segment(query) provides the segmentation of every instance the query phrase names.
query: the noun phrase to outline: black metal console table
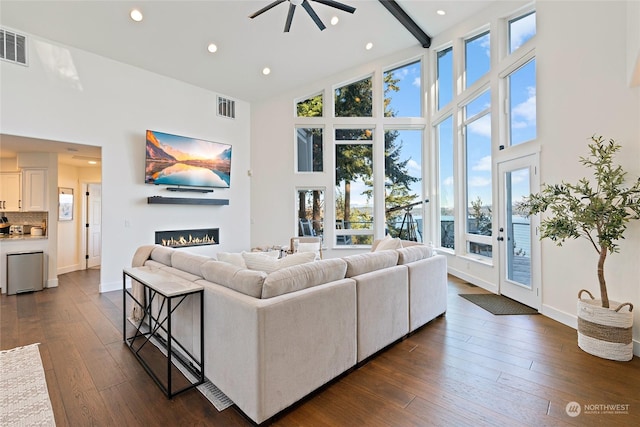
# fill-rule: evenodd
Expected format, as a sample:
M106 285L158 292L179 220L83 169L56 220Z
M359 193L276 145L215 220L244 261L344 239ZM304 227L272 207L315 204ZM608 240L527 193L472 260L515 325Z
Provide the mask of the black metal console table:
M157 270L152 270L146 267L123 268L123 340L141 364L168 398L204 383L204 309L203 304L204 290L202 286L189 281L180 279ZM174 312L186 298L195 294L200 294L200 356L199 360L178 341L172 334L172 316ZM147 345L155 346L163 346L166 351L167 365L167 377L166 384L161 381L160 377L143 357L143 351ZM185 368L196 378L195 382L188 379L188 385L176 391L172 389L172 367L173 361L180 364ZM136 304L141 307L144 314L136 321L127 317L127 295ZM139 301L127 287L127 277L138 282L143 286L144 294L144 301ZM127 336L127 320L133 325L135 330L132 336Z

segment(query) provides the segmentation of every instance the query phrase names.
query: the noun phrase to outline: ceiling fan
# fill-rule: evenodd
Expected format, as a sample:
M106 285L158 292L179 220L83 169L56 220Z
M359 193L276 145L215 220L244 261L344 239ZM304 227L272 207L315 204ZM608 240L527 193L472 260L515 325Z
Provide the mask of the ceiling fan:
M248 17L252 19L255 18L263 13L280 4L287 1L289 2L289 9L284 29L284 32L289 32L296 6L301 5L307 12L316 24L320 30L324 30L326 27L311 6L310 1L312 1L336 8L349 13L354 13L356 9L355 8L333 0L276 0Z

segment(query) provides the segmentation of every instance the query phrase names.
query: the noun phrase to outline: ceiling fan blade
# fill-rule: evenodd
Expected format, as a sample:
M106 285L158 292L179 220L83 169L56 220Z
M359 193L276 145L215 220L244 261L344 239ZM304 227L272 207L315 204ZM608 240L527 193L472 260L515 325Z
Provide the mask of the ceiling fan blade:
M291 27L292 21L294 14L296 6L295 4L291 3L290 4L289 9L285 25L284 32L289 32Z
M288 1L286 0L276 0L271 3L265 7L257 11L248 17L252 19L258 16L283 2Z
M354 13L356 9L355 7L349 6L339 2L332 0L313 0L315 1L322 4L336 8L349 13Z
M325 29L326 27L315 12L309 3L308 0L304 0L302 4L303 7L308 13L321 31Z

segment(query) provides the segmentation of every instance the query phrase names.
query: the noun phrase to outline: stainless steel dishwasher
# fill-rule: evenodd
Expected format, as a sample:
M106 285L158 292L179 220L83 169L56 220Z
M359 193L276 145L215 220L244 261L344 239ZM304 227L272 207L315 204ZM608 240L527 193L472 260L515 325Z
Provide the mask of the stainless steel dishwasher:
M11 295L24 292L39 291L43 289L43 268L44 260L43 251L24 251L22 252L15 252L7 253L7 295Z

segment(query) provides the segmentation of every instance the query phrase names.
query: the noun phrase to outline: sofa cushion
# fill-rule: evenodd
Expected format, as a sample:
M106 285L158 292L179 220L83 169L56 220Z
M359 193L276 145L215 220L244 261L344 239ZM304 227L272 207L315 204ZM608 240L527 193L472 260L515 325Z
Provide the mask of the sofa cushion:
M334 281L344 279L347 266L346 262L339 258L332 258L311 263L309 262L280 269L271 273L266 278L262 290L262 298L265 299L327 283ZM290 255L283 259L291 258L294 255Z
M164 264L157 261L151 260L153 259L147 259L149 260L145 261L143 265L152 269L161 269L167 267L169 267L168 266Z
M151 252L150 259L154 260L167 266L171 266L171 257L175 250L171 248L161 246L157 245Z
M431 257L433 254L431 248L427 246L423 245L415 245L413 246L400 248L397 251L399 255L398 260L398 264L402 265L417 261L423 259Z
M171 266L184 271L201 277L201 267L204 262L211 260L211 258L204 256L186 252L175 250L171 258Z
M343 258L347 264L346 277L348 278L397 265L398 259L398 252L395 250L386 250L382 251L378 251L361 254L345 256Z
M246 264L243 257L242 253L234 253L220 252L216 254L218 261L225 262L239 267L246 268Z
M263 283L267 276L265 272L250 270L224 262L210 260L204 263L201 268L202 276L208 281L256 298L261 298Z
M383 239L376 240L372 246L371 251L373 252L392 249L398 249L403 247L402 242L399 238L392 238L390 235L386 235Z
M296 265L307 263L315 260L315 253L311 252L298 253L290 255L280 259L276 259L269 255L264 254L260 252L244 252L243 255L247 268L254 270L263 271L267 273L271 273L280 269Z

